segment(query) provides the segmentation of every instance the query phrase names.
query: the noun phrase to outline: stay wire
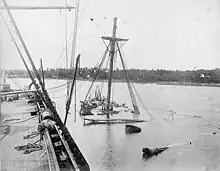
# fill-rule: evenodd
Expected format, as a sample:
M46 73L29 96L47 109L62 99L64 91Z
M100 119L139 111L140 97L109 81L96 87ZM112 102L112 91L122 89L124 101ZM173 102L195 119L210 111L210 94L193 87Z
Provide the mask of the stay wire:
M105 81L103 79L101 86L101 95L102 93ZM110 60L110 57L108 57L108 60L107 60L105 68L107 68Z
M106 58L106 57L108 50L106 49L104 53L100 64L98 68L98 70L94 78L93 79L93 80L89 88L89 90L86 95L84 100L85 102L91 90L94 83L97 78L100 71L101 67L103 63Z
M17 82L12 78L14 77L11 77L7 72L7 75L14 83L20 90L22 88L17 84L19 83L15 83Z
M151 119L155 119L152 115L150 111L148 109L144 104L139 95L133 83L131 81L131 84L133 87L136 94L138 98L138 99L143 107L144 109L151 118ZM123 49L121 49L121 50L122 54L122 58L124 55ZM127 69L127 67L125 62L124 63L126 71ZM123 57L124 62L125 60Z
M17 82L16 84L16 82L13 78L12 76L11 78L11 75L9 73L5 72L7 75L14 83L20 90L21 88ZM5 68L3 68L2 64L1 67L4 71Z

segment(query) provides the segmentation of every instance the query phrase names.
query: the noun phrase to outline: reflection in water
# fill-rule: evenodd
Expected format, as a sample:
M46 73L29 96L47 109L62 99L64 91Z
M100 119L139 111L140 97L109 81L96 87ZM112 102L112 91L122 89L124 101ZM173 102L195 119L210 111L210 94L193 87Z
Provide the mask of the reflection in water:
M115 145L114 139L113 138L112 125L106 125L106 147L103 158L102 159L103 163L102 164L105 168L106 169L110 171L111 170L115 170L113 169L117 168L117 160L116 151L114 147Z

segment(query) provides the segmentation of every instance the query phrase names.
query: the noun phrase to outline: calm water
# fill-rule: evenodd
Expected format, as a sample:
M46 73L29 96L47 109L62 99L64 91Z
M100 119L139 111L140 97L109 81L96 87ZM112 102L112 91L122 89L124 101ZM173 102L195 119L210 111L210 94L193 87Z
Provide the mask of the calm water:
M68 120L68 125L69 130L79 146L90 166L91 170L96 171L140 171L144 170L171 171L195 171L220 170L220 130L217 128L220 127L220 89L213 87L200 87L172 86L148 84L136 84L136 88L140 95L144 103L152 113L156 120L134 125L138 125L142 128L142 132L134 135L126 135L124 125L107 125L83 126L81 120L78 116L76 124L74 121L74 113L72 108ZM120 83L116 83L114 87L114 94L115 100L120 103L125 103L131 107L131 103L129 97L126 84ZM142 158L142 148L147 147L158 147L172 144L176 144L171 148L159 155L148 160ZM54 92L48 90L52 98L56 103L57 107L62 119L65 109L66 90L60 87L59 91ZM79 100L83 100L91 82L83 81L78 81L77 86L77 108L79 108ZM46 80L47 88L66 83L63 80ZM176 112L174 120L167 121L163 119L170 114L170 110ZM22 86L31 82L26 79L16 79L17 84ZM150 119L142 109L141 116L147 119ZM12 80L8 80L14 88L17 88ZM208 134L216 131L216 135ZM191 140L192 145L188 145Z

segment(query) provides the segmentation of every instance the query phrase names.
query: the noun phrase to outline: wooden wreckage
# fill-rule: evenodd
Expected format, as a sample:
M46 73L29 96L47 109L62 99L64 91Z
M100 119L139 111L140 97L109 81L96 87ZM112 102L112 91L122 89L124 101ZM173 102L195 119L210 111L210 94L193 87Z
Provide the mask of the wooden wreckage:
M162 147L158 148L143 148L142 150L143 154L143 158L149 159L150 158L154 156L156 156L161 153L168 149L170 147Z
M27 71L36 90L34 91L28 91L12 92L1 94L1 100L7 99L8 96L16 95L19 99L19 94L26 94L29 100L32 103L37 106L36 111L32 112L32 115L36 115L37 120L38 123L32 121L32 125L26 125L29 127L33 127L35 124L37 128L36 134L40 135L40 139L33 143L22 146L17 146L14 150L20 151L25 150L23 154L28 154L34 151L37 151L43 149L42 142L44 142L46 149L45 153L47 153L47 160L48 166L42 170L58 171L61 170L73 170L86 171L90 170L89 166L87 162L82 153L63 122L57 112L53 102L51 100L45 87L44 80L40 75L36 68L28 49L23 39L12 15L9 7L6 1L7 0L3 0L4 8L7 12L16 32L17 35L22 45L30 63L34 72L34 75L31 73L29 68L9 28L7 27L10 34ZM18 165L14 170L36 170L38 169L31 166L32 165L27 164L20 169ZM31 162L38 163L40 159L39 156L32 155L30 156ZM4 137L0 140L2 145L4 144L11 143L10 146L5 146L7 150L14 142L7 142L7 137L5 140ZM28 156L20 156L19 159L23 164L28 162ZM1 155L7 155L7 151L6 151L0 155L0 164L3 168L7 166L2 166L4 158L1 158ZM6 131L13 126L3 124L2 125L0 121L0 127L8 126ZM37 136L33 135L34 134L24 137L24 139L33 138ZM69 106L71 101L71 98L66 105ZM38 78L37 79L38 83L35 81L34 77ZM71 85L74 85L75 80L73 80ZM40 144L35 143L40 141ZM19 155L16 152L15 156ZM2 147L1 150L5 150ZM11 156L12 160L14 156ZM20 141L18 139L16 141ZM11 164L13 163L13 159ZM5 161L6 163L9 161ZM65 120L66 123L66 117Z
M92 72L94 74L92 82L86 95L83 101L81 101L80 116L82 116L85 125L98 124L132 123L140 122L144 122L147 120L141 120L137 117L141 114L140 113L135 95L136 94L143 106L144 106L135 88L133 83L130 82L129 77L125 63L122 55L121 48L128 39L117 38L116 36L117 22L117 18L114 18L113 23L113 35L110 37L102 37L103 42L106 46L106 49L99 63L94 68ZM117 56L119 57L123 68L131 99L133 107L133 109L128 109L125 103L123 104L119 104L113 100L113 73L115 65L113 64L116 62ZM103 85L96 87L94 97L91 92L93 86L95 82L99 77L100 70L102 69L104 62L106 62L106 66L105 70L109 72L108 73L107 97L103 96L102 95L103 86L104 82L100 83ZM120 117L121 111L134 115L130 118L127 117L128 115L124 117ZM145 110L152 120L153 117L145 106ZM109 44L106 44L105 41L109 41Z
M137 127L138 126L130 125L126 124L125 127L125 132L128 134L137 133L141 132L141 128Z

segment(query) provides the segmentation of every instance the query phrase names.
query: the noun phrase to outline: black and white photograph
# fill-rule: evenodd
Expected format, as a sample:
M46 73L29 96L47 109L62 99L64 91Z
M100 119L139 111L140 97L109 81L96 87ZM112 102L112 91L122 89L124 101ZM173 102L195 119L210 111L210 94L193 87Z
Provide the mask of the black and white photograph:
M220 0L0 0L0 171L220 171Z

